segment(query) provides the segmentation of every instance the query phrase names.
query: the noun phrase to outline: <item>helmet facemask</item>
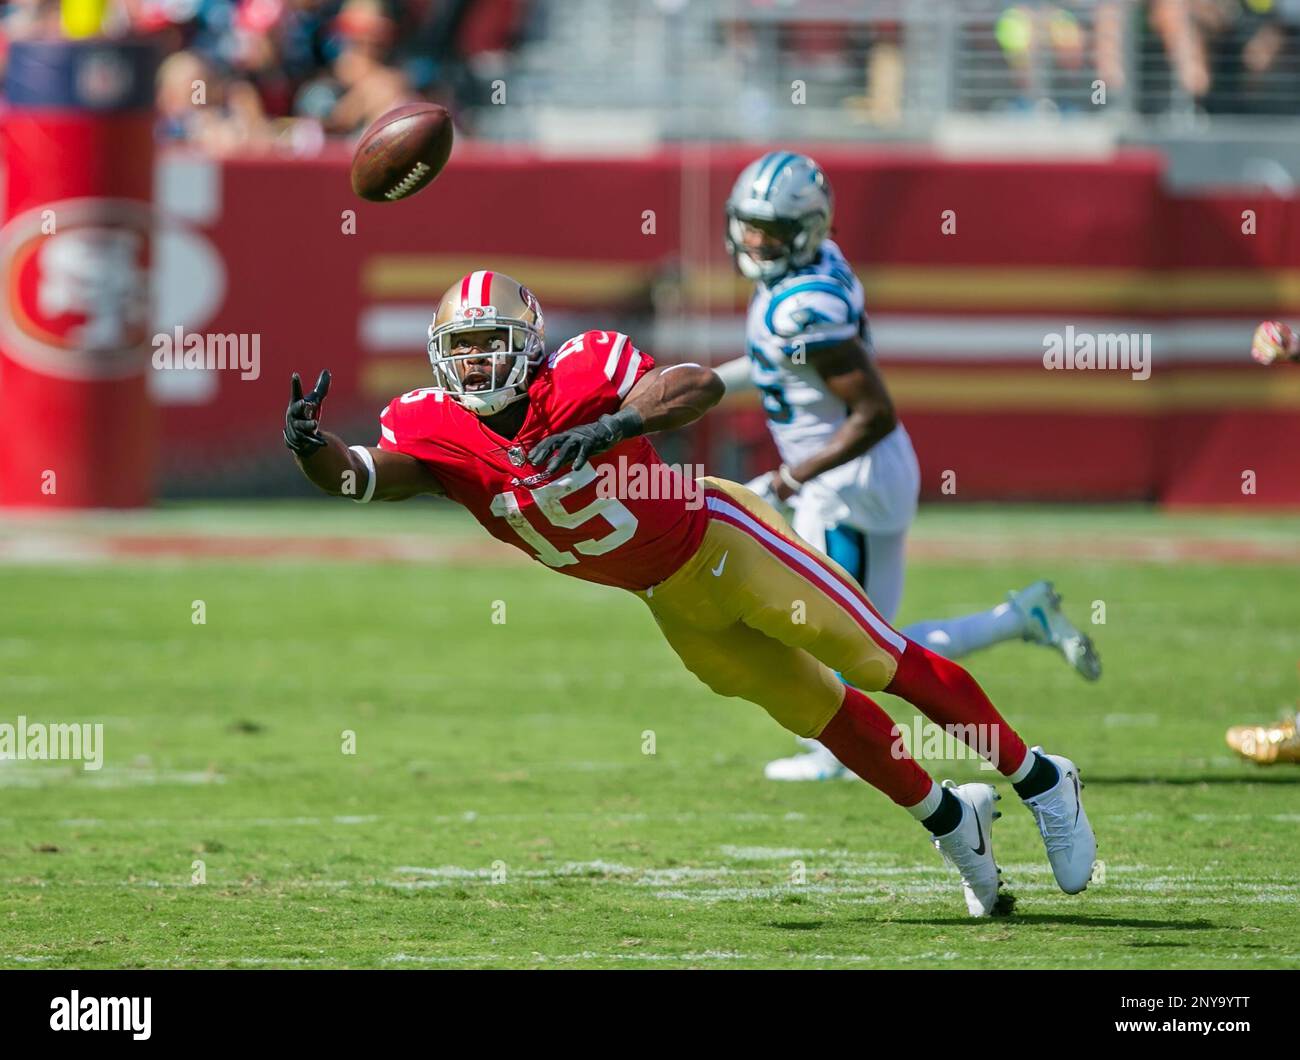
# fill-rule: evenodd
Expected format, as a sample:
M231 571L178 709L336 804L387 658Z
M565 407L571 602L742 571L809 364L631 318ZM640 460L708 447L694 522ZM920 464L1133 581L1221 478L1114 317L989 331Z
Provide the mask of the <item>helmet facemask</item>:
M489 417L525 396L531 373L544 357L544 341L538 330L521 320L484 315L466 319L455 319L441 326L430 325L427 348L435 381L435 387L476 415ZM474 342L466 342L466 333L473 333Z
M749 279L771 284L792 272L813 263L829 233L833 214L833 197L824 173L811 157L785 152L770 152L748 165L736 179L726 204L725 245L738 270Z
M726 246L740 272L750 280L775 281L812 257L805 252L810 240L810 230L802 221L769 219L746 216L736 209L728 207ZM753 246L755 232L766 239Z

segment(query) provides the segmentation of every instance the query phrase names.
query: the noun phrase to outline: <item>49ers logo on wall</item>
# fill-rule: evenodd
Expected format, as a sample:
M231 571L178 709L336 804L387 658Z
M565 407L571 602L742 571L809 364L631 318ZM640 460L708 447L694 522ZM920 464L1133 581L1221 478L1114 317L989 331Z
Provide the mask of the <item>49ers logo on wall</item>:
M58 377L87 379L125 377L143 372L147 366L151 326L150 283L152 212L148 204L134 200L82 198L46 204L14 217L0 232L0 288L7 311L0 315L0 344L11 359L35 371Z

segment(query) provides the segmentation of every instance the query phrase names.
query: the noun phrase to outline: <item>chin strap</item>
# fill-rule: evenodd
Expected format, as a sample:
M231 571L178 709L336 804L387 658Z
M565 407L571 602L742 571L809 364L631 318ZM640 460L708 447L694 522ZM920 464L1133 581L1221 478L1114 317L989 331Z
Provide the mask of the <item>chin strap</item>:
M527 392L525 388L518 388L515 393L499 405L488 407L484 404L476 403L467 403L462 400L462 405L479 416L492 416L501 412L524 397ZM452 394L453 398L473 398L478 396L472 393Z

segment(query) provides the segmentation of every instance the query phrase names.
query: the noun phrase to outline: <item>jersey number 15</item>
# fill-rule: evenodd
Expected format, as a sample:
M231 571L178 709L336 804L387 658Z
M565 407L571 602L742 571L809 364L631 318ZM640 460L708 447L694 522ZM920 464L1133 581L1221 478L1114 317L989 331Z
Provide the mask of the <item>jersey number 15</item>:
M613 531L601 537L582 540L572 544L573 550L586 556L598 556L609 552L633 538L638 525L635 515L615 497L600 495L579 510L570 512L563 505L563 499L594 481L598 474L592 464L586 464L580 471L572 472L546 485L530 490L536 509L555 527L573 531L595 517L602 517L611 527ZM520 508L517 496L512 490L495 495L491 504L493 514L503 517L522 539L534 548L540 560L552 568L577 564L581 559L573 551L560 550L538 530Z

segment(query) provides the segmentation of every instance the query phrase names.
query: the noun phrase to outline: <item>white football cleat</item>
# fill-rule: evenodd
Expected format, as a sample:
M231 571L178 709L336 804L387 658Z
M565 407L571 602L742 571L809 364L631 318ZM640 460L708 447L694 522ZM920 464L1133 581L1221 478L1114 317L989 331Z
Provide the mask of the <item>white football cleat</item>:
M991 785L970 782L957 787L950 779L942 783L962 803L963 814L961 822L955 830L943 836L933 837L933 843L947 862L960 873L968 911L975 917L1010 914L1015 900L1010 894L1000 893L1000 872L994 860L991 831L993 821L1002 815L994 809L994 803L1001 798Z
M1101 660L1090 637L1077 628L1061 610L1061 598L1050 581L1040 580L1020 591L1008 593L1008 600L1024 621L1026 628L1025 638L1035 643L1055 648L1063 655L1067 662L1087 680L1096 681L1101 675Z
M1087 887L1096 857L1096 839L1081 801L1081 784L1077 767L1072 761L1058 755L1042 755L1056 766L1060 774L1058 781L1054 787L1043 793L1022 801L1034 816L1045 845L1048 858L1058 885L1067 894L1079 893ZM1042 749L1036 746L1031 752L1042 754Z
M806 752L768 762L764 771L766 779L784 781L816 781L840 779L853 776L850 770L839 761L830 750L815 740L797 737L800 746L806 748Z

